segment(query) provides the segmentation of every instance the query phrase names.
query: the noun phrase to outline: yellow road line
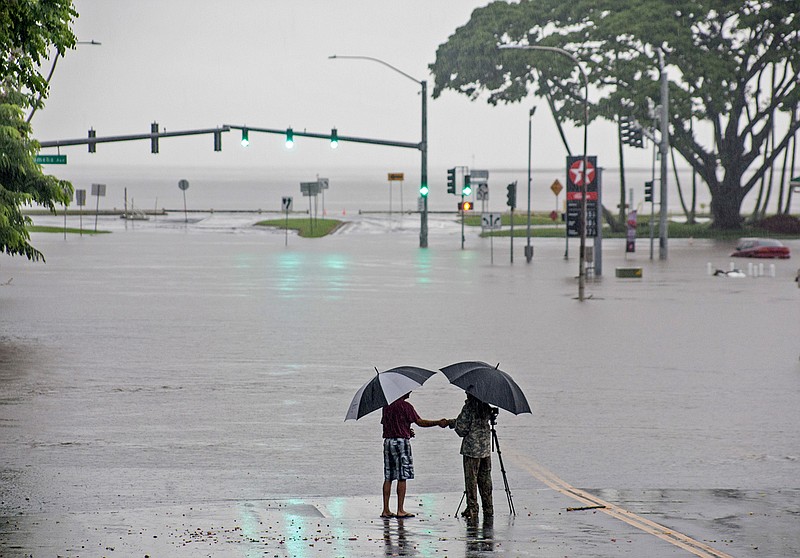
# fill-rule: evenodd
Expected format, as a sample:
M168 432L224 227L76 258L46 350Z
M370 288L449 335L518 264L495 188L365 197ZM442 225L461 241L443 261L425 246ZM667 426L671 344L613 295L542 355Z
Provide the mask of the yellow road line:
M681 533L652 521L570 485L529 457L511 452L510 456L515 463L529 472L533 476L546 485L556 491L572 498L586 506L603 506L597 510L668 542L702 558L734 558L730 555Z

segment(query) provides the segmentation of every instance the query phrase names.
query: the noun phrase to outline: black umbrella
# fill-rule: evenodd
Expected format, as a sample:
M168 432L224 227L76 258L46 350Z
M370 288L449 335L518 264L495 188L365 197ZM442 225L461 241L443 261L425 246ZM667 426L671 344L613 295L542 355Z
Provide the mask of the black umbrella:
M498 368L500 366L492 366L486 363L478 361L467 361L453 364L440 369L447 377L451 384L455 385L485 403L502 408L516 415L523 413L532 413L525 396L520 388L509 375Z
M421 386L427 380L436 373L422 368L410 366L401 366L378 373L357 391L349 407L345 420L352 419L356 420L375 410L390 404L406 394Z

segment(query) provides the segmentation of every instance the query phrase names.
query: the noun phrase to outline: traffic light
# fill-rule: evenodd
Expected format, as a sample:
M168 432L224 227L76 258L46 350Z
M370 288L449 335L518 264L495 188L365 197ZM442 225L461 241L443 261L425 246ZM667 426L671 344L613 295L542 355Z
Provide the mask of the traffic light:
M456 194L456 176L455 178L456 169L452 168L447 170L447 192L450 194Z
M156 137L151 137L151 153L155 154L159 153L159 145L158 136L154 136ZM153 122L151 125L151 134L158 134L159 130L159 126L157 122Z
M214 151L217 152L222 151L222 135L220 131L214 131L213 135L214 137Z
M465 202L460 202L458 203L458 207L459 211L471 211L473 208L473 203L470 201L463 201Z
M96 151L96 143L90 141L88 144L88 152L91 153L95 153ZM90 139L96 137L96 132L93 128L88 131L88 136Z
M338 147L339 141L338 136L338 132L336 128L331 129L330 145L331 149L335 149Z
M249 130L245 128L241 131L242 135L241 140L241 144L244 148L249 146Z
M429 190L428 185L424 183L420 185L419 191L420 195L422 198L426 198L428 196Z
M464 178L464 184L462 190L462 195L466 196L470 195L472 191L471 184L471 179L470 175L465 175Z
M636 120L632 120L627 116L620 116L619 119L621 139L623 144L629 145L634 147L643 148L643 135L641 127Z
M515 181L514 183L508 184L507 189L507 205L512 209L516 208L516 192L517 182Z
M645 202L653 202L653 181L646 181L644 188L644 196Z
M291 149L293 147L294 143L294 137L293 130L292 128L288 128L287 127L285 144L287 149Z

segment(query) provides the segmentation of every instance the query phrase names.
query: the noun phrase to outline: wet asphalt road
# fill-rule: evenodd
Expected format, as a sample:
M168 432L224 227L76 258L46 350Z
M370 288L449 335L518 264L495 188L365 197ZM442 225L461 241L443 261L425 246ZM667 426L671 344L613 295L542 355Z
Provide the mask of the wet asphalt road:
M431 220L430 249L418 249L418 219L361 218L330 238L312 241L251 229L245 218L216 214L186 226L180 220L124 226L119 220L101 222L115 233L96 237L32 236L48 258L45 265L4 258L0 268L0 358L2 447L0 548L3 556L396 555L402 534L405 555L612 556L785 556L800 555L798 480L800 436L800 291L794 282L800 241L790 242L793 259L766 263L767 277L735 279L708 276L706 267L728 268L731 243L672 240L669 261L648 260L645 240L634 258L625 259L620 241L605 241L603 277L588 284L589 301L576 302L577 242L565 261L563 240L535 240L534 262L526 265L519 239L515 264L508 263L508 242L480 239L469 232L465 251L460 249L460 227L443 218ZM517 417L501 414L498 426L507 477L517 504L517 518L508 517L498 462L494 474L498 518L486 533L453 517L460 494L459 440L448 431L420 429L414 443L417 478L409 484L409 499L422 510L416 524L379 522L380 432L376 416L345 424L342 420L353 393L378 368L412 364L433 369L468 358L500 363L527 392L534 414ZM437 375L410 399L424 418L455 417L464 395ZM614 268L641 265L643 279L615 279ZM582 507L581 498L600 498L607 507L567 513L567 507Z

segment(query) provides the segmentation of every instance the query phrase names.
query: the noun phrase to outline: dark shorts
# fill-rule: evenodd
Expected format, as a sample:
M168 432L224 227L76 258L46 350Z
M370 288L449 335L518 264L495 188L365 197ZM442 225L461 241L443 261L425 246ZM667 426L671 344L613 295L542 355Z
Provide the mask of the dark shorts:
M414 471L412 454L410 440L401 438L385 438L384 443L383 455L384 459L384 476L385 480L406 480L414 478Z

